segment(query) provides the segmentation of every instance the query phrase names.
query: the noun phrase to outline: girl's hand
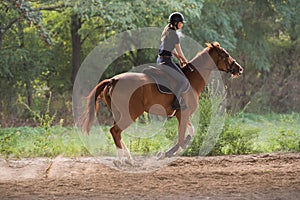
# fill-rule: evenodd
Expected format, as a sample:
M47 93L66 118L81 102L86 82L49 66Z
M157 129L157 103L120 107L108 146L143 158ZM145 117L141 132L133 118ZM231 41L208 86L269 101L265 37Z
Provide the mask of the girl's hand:
M184 64L181 59L180 61L179 59L180 65L182 68L184 65Z
M184 65L188 64L187 60L183 59L180 60L181 66L185 66Z
M183 59L178 60L180 61L180 66L183 67L187 64L189 63L185 60Z

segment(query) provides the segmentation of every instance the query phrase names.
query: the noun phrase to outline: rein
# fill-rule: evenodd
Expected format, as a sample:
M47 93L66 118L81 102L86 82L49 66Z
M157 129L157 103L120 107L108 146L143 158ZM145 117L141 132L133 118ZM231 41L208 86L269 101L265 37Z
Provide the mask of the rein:
M189 62L181 69L188 69L191 73L195 71L196 70L197 72L197 67L190 62ZM215 68L208 68L210 67L204 68L206 67L201 67L201 69L208 70L212 70Z

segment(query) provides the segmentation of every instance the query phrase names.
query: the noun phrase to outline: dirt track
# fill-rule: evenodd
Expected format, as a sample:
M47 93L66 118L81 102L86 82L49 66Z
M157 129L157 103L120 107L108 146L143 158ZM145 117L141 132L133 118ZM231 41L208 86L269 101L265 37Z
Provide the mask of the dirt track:
M185 157L180 157L160 168L151 170L146 168L138 173L126 172L114 169L103 164L103 160L95 158L77 158L71 159L59 157L53 160L44 158L15 160L8 160L0 159L0 199L173 199L171 200L180 199L300 199L300 153L293 154L271 154L240 156L198 157L189 158ZM112 161L106 158L107 163Z

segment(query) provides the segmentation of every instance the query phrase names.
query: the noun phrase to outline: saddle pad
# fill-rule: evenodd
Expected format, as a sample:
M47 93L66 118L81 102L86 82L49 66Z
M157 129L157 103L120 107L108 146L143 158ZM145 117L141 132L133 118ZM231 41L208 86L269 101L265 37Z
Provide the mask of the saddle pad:
M143 72L144 73L153 79L156 83L157 87L159 91L160 92L166 94L173 94L172 89L174 92L174 87L171 86L171 81L172 81L170 76L168 76L165 72L158 68L153 66L149 66L144 69Z

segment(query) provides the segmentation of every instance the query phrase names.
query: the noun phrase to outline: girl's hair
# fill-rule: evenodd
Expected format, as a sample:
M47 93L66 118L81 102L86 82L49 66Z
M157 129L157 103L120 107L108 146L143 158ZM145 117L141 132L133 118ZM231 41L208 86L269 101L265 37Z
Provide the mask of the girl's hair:
M163 41L167 35L167 31L170 29L171 25L169 22L165 27L161 35L161 41Z

